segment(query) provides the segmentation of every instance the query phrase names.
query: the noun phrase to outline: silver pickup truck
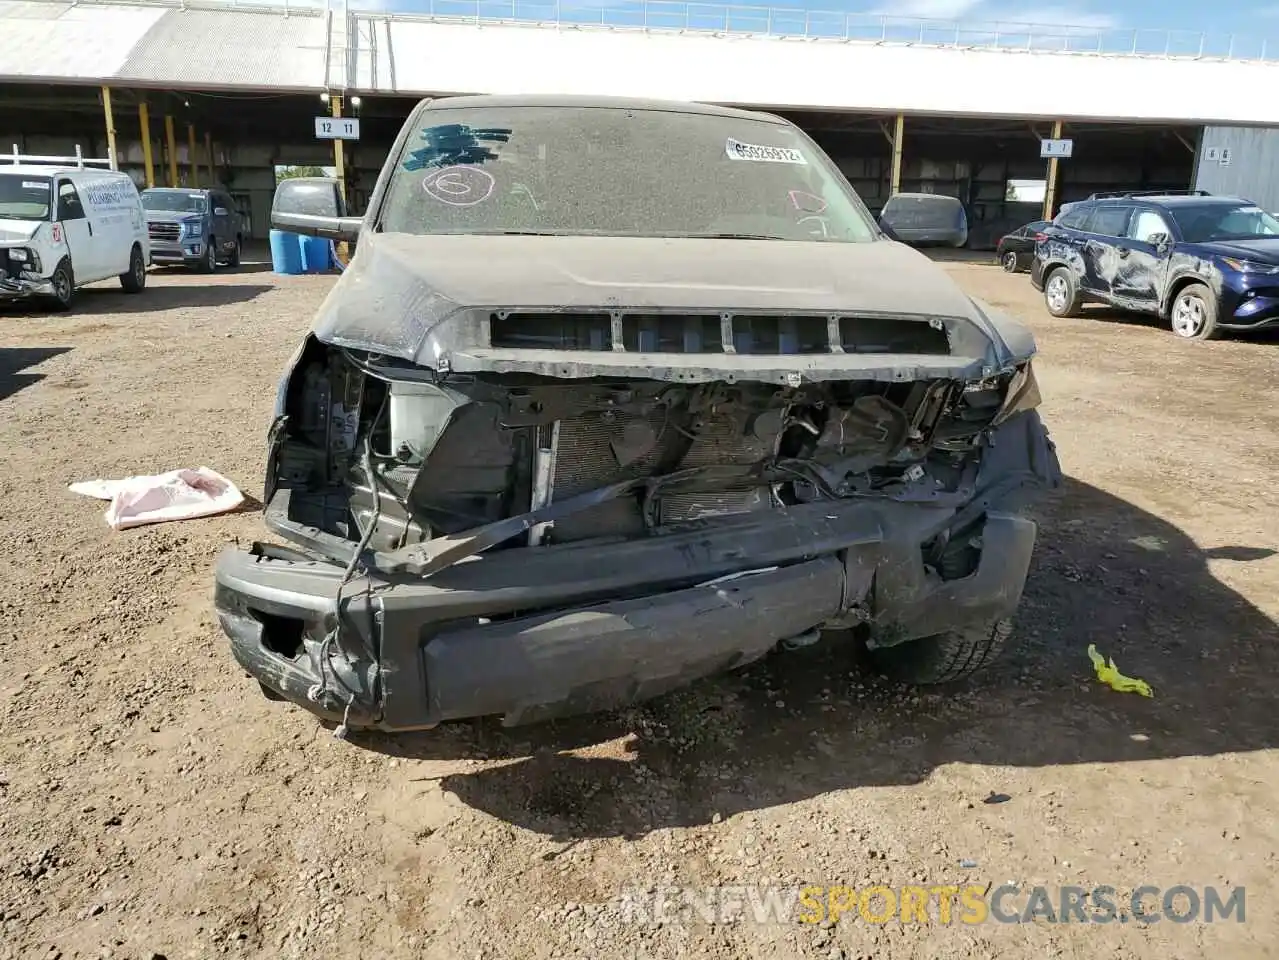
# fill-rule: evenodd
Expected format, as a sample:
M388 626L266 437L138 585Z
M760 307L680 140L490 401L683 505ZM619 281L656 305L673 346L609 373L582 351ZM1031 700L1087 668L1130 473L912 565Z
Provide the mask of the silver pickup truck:
M213 272L221 262L232 267L239 267L243 240L241 219L227 193L214 189L172 188L148 188L141 194L151 245L152 262L156 264L180 264L206 272Z

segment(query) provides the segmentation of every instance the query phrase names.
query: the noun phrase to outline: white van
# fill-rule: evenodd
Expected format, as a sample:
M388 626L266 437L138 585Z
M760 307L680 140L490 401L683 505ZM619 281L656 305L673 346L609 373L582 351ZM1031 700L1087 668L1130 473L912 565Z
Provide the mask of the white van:
M0 299L41 298L59 310L69 309L78 286L117 276L126 292L135 294L144 290L151 246L139 194L131 178L124 172L87 168L81 158L28 157L0 154ZM69 159L75 166L56 164Z

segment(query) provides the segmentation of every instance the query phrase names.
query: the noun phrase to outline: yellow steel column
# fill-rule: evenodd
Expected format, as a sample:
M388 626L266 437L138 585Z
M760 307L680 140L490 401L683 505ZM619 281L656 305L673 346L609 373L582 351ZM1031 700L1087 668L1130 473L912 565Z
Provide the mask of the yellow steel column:
M344 141L340 138L334 138L334 165L340 193L344 203L346 198L344 159ZM330 98L332 116L336 119L342 117L342 100L340 96L335 95Z
M205 146L208 169L208 183L210 187L218 185L214 174L214 157L212 137L211 133L206 132L205 137Z
M178 170L176 148L173 116L166 114L164 118L169 171L169 187L178 187Z
M114 125L110 87L102 86L102 94L107 137L108 155L112 171L118 169L116 142L116 131Z
M1049 159L1043 210L1043 220L1052 220L1057 188L1059 160L1056 156ZM1062 139L1063 125L1062 121L1058 120L1053 122L1052 139L1057 140Z
M143 101L138 103L138 113L145 171L145 181L148 188L155 186L152 146L149 125L149 115L147 103Z
M199 179L198 172L198 165L196 155L196 139L195 128L193 124L188 124L188 163L191 178L189 186L197 188Z
M890 197L900 192L902 168L904 132L904 115L900 113L896 116L894 134L892 141L892 159L890 189Z

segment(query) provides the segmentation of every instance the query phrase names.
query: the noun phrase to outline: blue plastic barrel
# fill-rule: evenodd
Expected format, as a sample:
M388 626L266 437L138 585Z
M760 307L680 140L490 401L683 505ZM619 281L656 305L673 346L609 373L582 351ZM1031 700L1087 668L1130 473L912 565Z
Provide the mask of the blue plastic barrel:
M272 229L269 234L269 239L273 271L280 274L296 275L303 273L302 253L299 235L289 232Z
M317 273L328 272L331 267L332 259L332 242L324 238L305 236L299 236L299 242L300 246L301 272L308 273Z

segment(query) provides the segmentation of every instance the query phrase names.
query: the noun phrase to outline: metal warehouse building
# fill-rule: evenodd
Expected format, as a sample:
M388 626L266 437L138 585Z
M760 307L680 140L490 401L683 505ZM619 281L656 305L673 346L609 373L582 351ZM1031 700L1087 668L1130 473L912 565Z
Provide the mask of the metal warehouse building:
M255 236L265 237L276 166L341 162L351 204L360 209L399 127L417 98L464 93L589 93L696 100L767 109L797 121L830 153L874 210L897 190L951 193L969 206L974 246L988 243L1009 227L1099 189L1203 188L1252 193L1269 181L1279 143L1267 126L1279 123L1279 66L1262 47L1215 46L1210 38L1137 37L1115 44L1113 36L1022 25L975 28L879 18L648 1L618 12L537 6L542 20L511 19L519 4L501 3L506 19L486 14L488 0L437 0L455 9L433 16L176 0L78 0L0 0L0 153L110 155L141 184L222 185L233 195ZM316 138L316 116L358 117L359 139L339 144ZM1043 159L1043 140L1070 140L1069 159ZM1015 184L1039 184L1039 194L1021 195ZM1250 197L1276 210L1279 195Z

